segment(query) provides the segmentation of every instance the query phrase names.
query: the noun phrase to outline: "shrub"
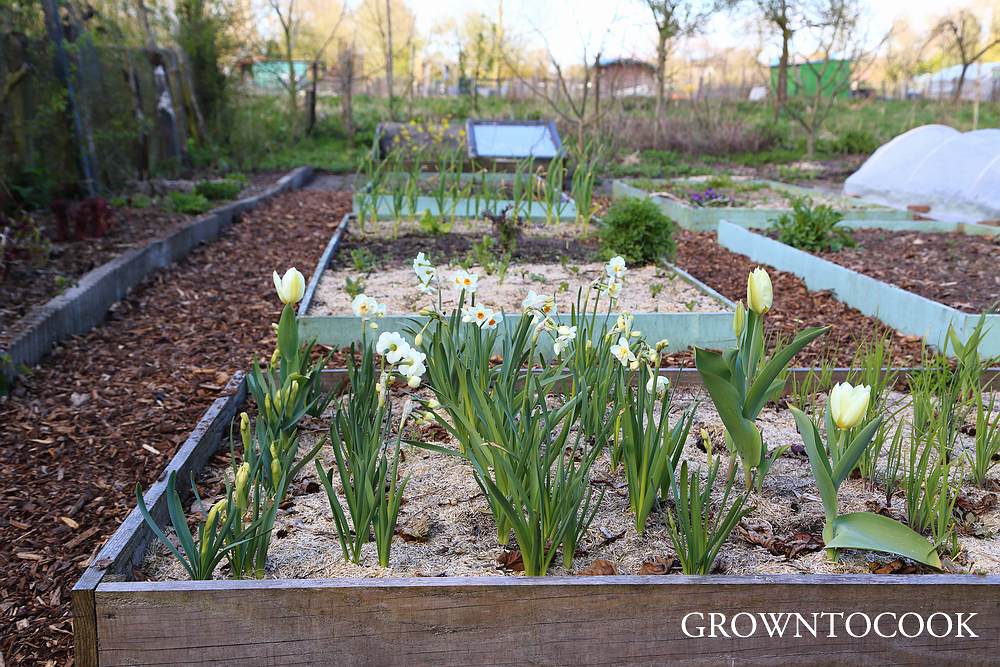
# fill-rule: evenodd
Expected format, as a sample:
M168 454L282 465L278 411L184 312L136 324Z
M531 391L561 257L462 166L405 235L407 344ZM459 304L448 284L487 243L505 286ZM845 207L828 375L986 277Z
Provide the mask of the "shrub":
M840 154L846 154L850 155L859 154L867 155L872 153L878 148L879 143L871 133L862 129L849 129L835 140L831 147L832 152Z
M856 243L849 230L836 227L843 219L843 214L827 205L812 206L812 199L806 197L792 199L793 212L784 214L776 220L775 227L779 242L807 251L838 251L845 247L853 247Z
M211 208L209 200L203 195L196 192L182 192L177 191L168 193L168 205L170 210L181 213L191 215L195 215L203 213Z
M195 192L207 199L213 201L234 199L243 188L243 184L235 179L221 179L223 180L202 181L198 182L195 187Z
M602 252L607 256L621 255L628 263L645 264L661 260L669 260L673 258L676 248L673 236L675 229L675 223L663 213L653 201L647 199L625 198L614 203L605 215L600 233Z

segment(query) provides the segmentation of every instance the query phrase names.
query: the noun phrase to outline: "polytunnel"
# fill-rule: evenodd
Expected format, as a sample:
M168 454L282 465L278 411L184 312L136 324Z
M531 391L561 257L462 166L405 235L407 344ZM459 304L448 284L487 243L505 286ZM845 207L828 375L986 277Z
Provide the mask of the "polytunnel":
M1000 129L985 129L963 133L945 125L925 125L903 133L882 146L853 174L845 181L844 192L871 202L901 209L928 206L926 215L934 219L953 222L976 222L1000 219Z

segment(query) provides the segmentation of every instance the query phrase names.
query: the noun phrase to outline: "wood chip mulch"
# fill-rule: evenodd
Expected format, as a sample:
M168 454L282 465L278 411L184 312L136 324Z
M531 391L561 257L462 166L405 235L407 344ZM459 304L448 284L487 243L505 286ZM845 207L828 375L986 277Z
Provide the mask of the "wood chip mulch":
M852 231L858 246L818 255L830 261L933 300L969 313L995 312L1000 306L1000 238L950 233L897 232L872 229Z
M268 355L275 345L270 324L281 314L270 276L272 270L296 265L307 277L350 203L350 193L298 191L279 196L247 215L221 239L192 253L186 260L154 276L112 309L104 325L59 347L0 404L0 594L0 665L63 665L72 662L70 590L95 553L133 507L135 483L151 484L234 371L247 368L254 353Z
M831 325L831 331L808 346L793 359L793 366L819 365L824 358L840 366L849 365L859 345L891 331L894 363L899 366L911 366L921 358L921 344L918 338L899 334L883 324L840 302L829 291L811 292L801 279L792 274L779 271L773 267L765 266L772 280L774 295L773 307L766 320L768 331L784 336L786 340L805 327ZM677 246L676 264L732 301L746 300L746 282L749 272L758 265L747 257L730 251L717 244L714 234L679 230L675 235ZM671 355L670 361L678 365L694 366L690 353Z

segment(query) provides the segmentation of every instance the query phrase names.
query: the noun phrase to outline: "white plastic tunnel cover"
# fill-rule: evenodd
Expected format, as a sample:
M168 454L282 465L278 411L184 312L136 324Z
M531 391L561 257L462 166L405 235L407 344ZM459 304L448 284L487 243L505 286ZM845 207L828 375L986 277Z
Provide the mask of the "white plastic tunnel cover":
M944 125L925 125L901 134L881 147L845 182L844 193L871 202L901 209L914 205L929 206L928 217L951 222L974 222L1000 219L1000 129L986 129L964 133Z

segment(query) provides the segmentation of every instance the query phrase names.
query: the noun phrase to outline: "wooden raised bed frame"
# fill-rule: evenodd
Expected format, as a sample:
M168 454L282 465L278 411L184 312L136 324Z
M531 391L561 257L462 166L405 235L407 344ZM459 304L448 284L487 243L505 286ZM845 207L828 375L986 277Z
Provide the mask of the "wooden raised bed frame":
M335 664L476 665L492 664L579 665L770 665L803 664L832 665L886 664L995 665L1000 644L1000 576L950 575L785 575L749 576L471 577L173 582L130 582L153 536L134 509L72 590L76 666L192 664L235 665ZM165 519L165 472L175 469L182 479L204 467L223 439L246 397L244 374L237 373L145 496L154 516ZM883 614L910 615L903 630L916 635L917 613L925 620L936 613L935 638L925 633L909 637L900 634L895 617L883 617L880 636L865 622ZM801 614L807 625L791 620L783 636L771 636L759 616L752 635L749 614ZM667 369L677 385L698 384L696 370ZM344 371L327 371L324 384L332 389L344 384ZM959 632L956 614L963 614L972 633ZM951 616L953 631L946 634L942 613ZM982 381L995 381L1000 369L992 369Z

